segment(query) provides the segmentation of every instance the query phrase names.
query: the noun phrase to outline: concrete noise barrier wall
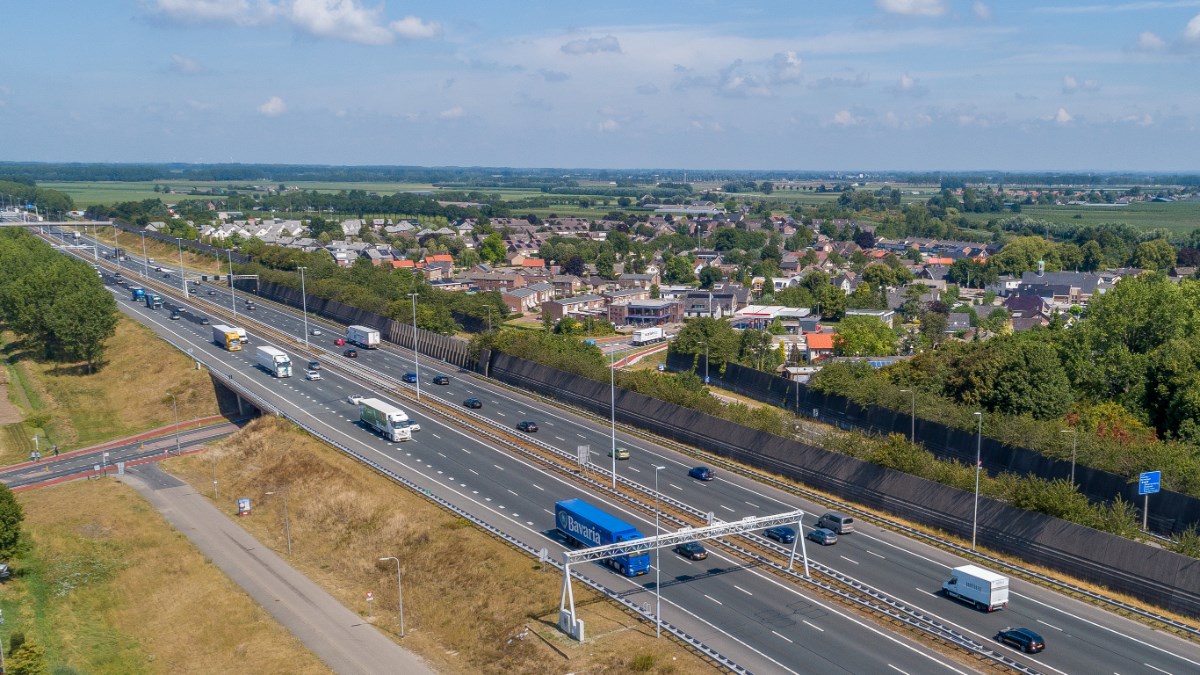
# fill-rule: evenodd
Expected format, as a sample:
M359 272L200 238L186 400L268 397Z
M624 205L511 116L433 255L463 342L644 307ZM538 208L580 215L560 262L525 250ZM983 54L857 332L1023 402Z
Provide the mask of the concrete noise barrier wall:
M758 468L783 475L831 494L966 538L970 538L974 494L740 425L701 412L620 389L616 390L616 419L662 436ZM979 502L978 541L985 546L1078 578L1126 593L1167 609L1191 616L1200 616L1200 561L1041 514L1026 511L983 496ZM501 353L489 353L485 367L498 380L544 394L608 417L611 411L609 385Z

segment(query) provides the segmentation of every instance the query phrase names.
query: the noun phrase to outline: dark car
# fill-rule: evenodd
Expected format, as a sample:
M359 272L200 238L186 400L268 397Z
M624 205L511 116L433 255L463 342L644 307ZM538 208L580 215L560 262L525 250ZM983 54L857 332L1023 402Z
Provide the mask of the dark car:
M416 383L418 379L416 373L411 372L407 372L402 376L402 380L407 383Z
M480 409L482 406L482 401L477 398L468 398L462 403L465 407L473 409Z
M169 279L171 276L171 274L169 273L164 273L163 276L163 278Z
M705 548L699 542L687 542L674 547L674 552L682 556L691 560L703 560L707 558L708 554Z
M256 305L254 304L247 304L245 308L245 310L250 311L256 310Z
M432 379L432 383L438 385L450 385L450 379L447 375L437 374Z
M703 481L709 481L713 480L715 476L713 471L707 467L699 466L701 467L695 467L689 470L688 476L695 479Z
M346 349L343 353L345 357L352 358L358 358L358 353L356 349Z
M216 292L214 289L209 289L206 293L210 296L215 296Z
M520 421L516 426L517 430L529 433L533 433L538 431L538 426L535 422L529 421Z
M838 538L836 533L830 529L822 528L816 528L806 535L808 539L825 546L836 544Z
M1041 635L1029 629L1023 628L1012 629L1006 628L997 634L996 639L1000 642L1011 646L1030 654L1041 652L1045 649L1045 644Z
M308 369L313 370L320 370L322 365L317 361L313 360L308 362Z
M789 544L795 542L795 529L785 526L777 526L765 530L764 535L768 538L784 544Z
M201 325L210 325L210 320L206 317L202 317L200 320Z
M170 315L170 320L180 320L181 316L179 312L177 311L172 311Z

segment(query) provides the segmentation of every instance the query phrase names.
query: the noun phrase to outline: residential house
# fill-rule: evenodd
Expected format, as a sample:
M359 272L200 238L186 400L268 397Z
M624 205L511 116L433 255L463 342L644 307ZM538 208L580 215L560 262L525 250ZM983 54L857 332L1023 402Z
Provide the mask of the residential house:
M896 315L895 311L891 309L846 309L844 313L845 317L858 316L864 316L876 318L890 328L894 326Z
M805 357L808 362L812 363L820 359L830 357L834 352L834 339L836 334L823 332L817 333L805 333Z
M1004 300L1003 305L1014 320L1038 317L1045 318L1049 308L1045 301L1038 295L1012 295ZM1016 329L1016 323L1013 328Z
M573 318L602 317L607 314L607 301L599 295L588 294L567 298L556 299L547 301L542 304L542 310L543 316L548 316L551 320L556 321L569 316Z
M617 281L621 288L639 288L648 289L654 285L658 285L660 281L658 274L644 274L624 273L619 275Z
M553 299L553 287L549 284L539 283L503 292L500 296L510 311L516 313L531 313L539 310L543 303Z
M645 299L633 300L619 304L609 304L609 320L616 325L652 326L672 323L681 323L683 319L683 305L679 300L661 299Z
M948 316L947 325L945 331L947 333L955 333L969 331L971 328L969 313L959 312L951 312Z

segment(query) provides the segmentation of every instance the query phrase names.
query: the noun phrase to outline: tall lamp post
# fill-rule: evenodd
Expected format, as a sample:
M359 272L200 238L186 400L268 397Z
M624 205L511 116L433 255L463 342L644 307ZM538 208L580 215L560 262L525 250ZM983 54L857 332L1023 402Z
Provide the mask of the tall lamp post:
M145 231L141 232L143 252L143 277L148 279L148 257L145 240Z
M702 341L697 344L703 344L705 348L705 371L704 384L708 385L709 381L709 368L708 364L709 356L709 349L707 341Z
M976 546L979 496L980 486L981 456L981 444L982 414L981 410L973 413L977 418L978 422L977 437L977 449L975 471L975 485L974 508L972 531L972 540L971 547L974 552Z
M182 238L176 236L179 254L181 286L183 292L184 300L188 299L188 290L182 254Z
M236 302L236 298L234 284L234 278L231 255L233 249L229 248L227 251L229 270L229 282L231 293L231 304L234 323L237 319Z
M616 479L617 475L616 466L617 458L615 428L615 364L614 360L615 348L610 351L610 405L611 427L611 448L610 455L612 459L612 486L615 491L616 488Z
M915 445L915 389L901 389L900 392L905 393L910 393L912 397L912 401L910 425L910 444Z
M176 456L181 455L180 440L180 428L177 404L177 400L174 394L169 393L172 399L175 421Z
M1076 451L1077 451L1077 429L1064 429L1059 433L1068 433L1072 434L1072 450L1071 459L1070 480L1073 488L1075 484Z
M392 556L388 557L380 557L380 562L390 560L395 561L397 569L397 581L399 604L399 609L400 631L401 638L405 637L405 629L403 605L403 601L400 562L397 557Z
M414 292L408 294L412 299L412 308L413 330L412 341L413 349L414 371L416 378L416 395L418 402L420 399L420 387L419 362L417 345L418 339L417 333L416 312L416 301L418 293Z
M656 619L656 638L661 638L661 596L660 573L661 570L660 557L661 546L656 546L655 553L655 569L656 607L655 611ZM656 527L656 537L660 534L659 483L659 473L666 466L655 466L655 505Z
M302 310L304 325L304 341L306 348L309 348L309 343L308 338L309 332L307 318L305 283L305 273L306 267L302 266L296 267L300 271L302 290Z
M274 491L266 492L265 495L282 494L283 500L283 507L285 531L289 558L292 554L292 542L290 534L290 523L287 502L287 490L282 490L280 491Z

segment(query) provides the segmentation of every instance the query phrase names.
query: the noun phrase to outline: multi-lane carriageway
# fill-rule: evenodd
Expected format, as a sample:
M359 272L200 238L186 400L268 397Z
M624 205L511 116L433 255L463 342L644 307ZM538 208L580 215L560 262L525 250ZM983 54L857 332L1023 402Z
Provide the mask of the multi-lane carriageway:
M251 348L238 353L224 352L210 342L211 328L188 320L186 316L228 317L232 300L229 288L206 285L189 302L167 301L185 308L185 320L168 321L168 312L132 304L124 287L110 285L124 311L179 345L225 363L227 373L293 417L358 450L536 547L563 550L553 534L553 502L582 496L652 533L654 519L472 434L470 429L424 417L414 442L391 444L357 425L357 409L345 401L347 394L376 394L408 408L407 399L365 387L336 366L346 359L332 341L345 328L309 318L309 326L321 328L323 336L307 336L312 352L301 352L305 334L299 313L261 300L254 312L244 312L244 295L237 294L239 318L250 320ZM1038 671L1066 673L1200 673L1200 646L1014 578L1010 607L987 615L940 597L938 590L949 568L964 561L943 551L861 521L858 530L827 549L810 545L811 558L915 606ZM691 562L662 551L663 617L753 672L971 672L979 663L933 651L925 644L878 626L850 610L712 548L708 561ZM662 494L727 520L799 509L818 516L825 508L745 477L722 473L710 484L687 479L687 468L704 462L618 431L616 444L631 449L632 458L617 465L620 475L653 489L655 464L669 467L659 474ZM436 396L454 404L475 396L485 403L478 413L509 427L526 418L540 423L540 440L570 451L589 444L595 462L605 466L612 433L605 424L422 357L420 367L422 397ZM311 357L323 362L325 380L310 382L300 376L278 381L254 366L253 347L269 342L290 352L298 373ZM390 347L378 350L359 349L353 365L379 372L398 382L402 374L414 370L411 352ZM1010 626L1029 626L1046 636L1047 651L1036 655L1022 655L990 643L997 630ZM588 574L641 605L653 602L653 578L628 579L598 568ZM179 288L178 272L151 272L152 281ZM126 261L124 273L133 283L141 279L141 259ZM255 332L254 322L293 339L291 345ZM451 375L450 386L431 385L433 374Z

